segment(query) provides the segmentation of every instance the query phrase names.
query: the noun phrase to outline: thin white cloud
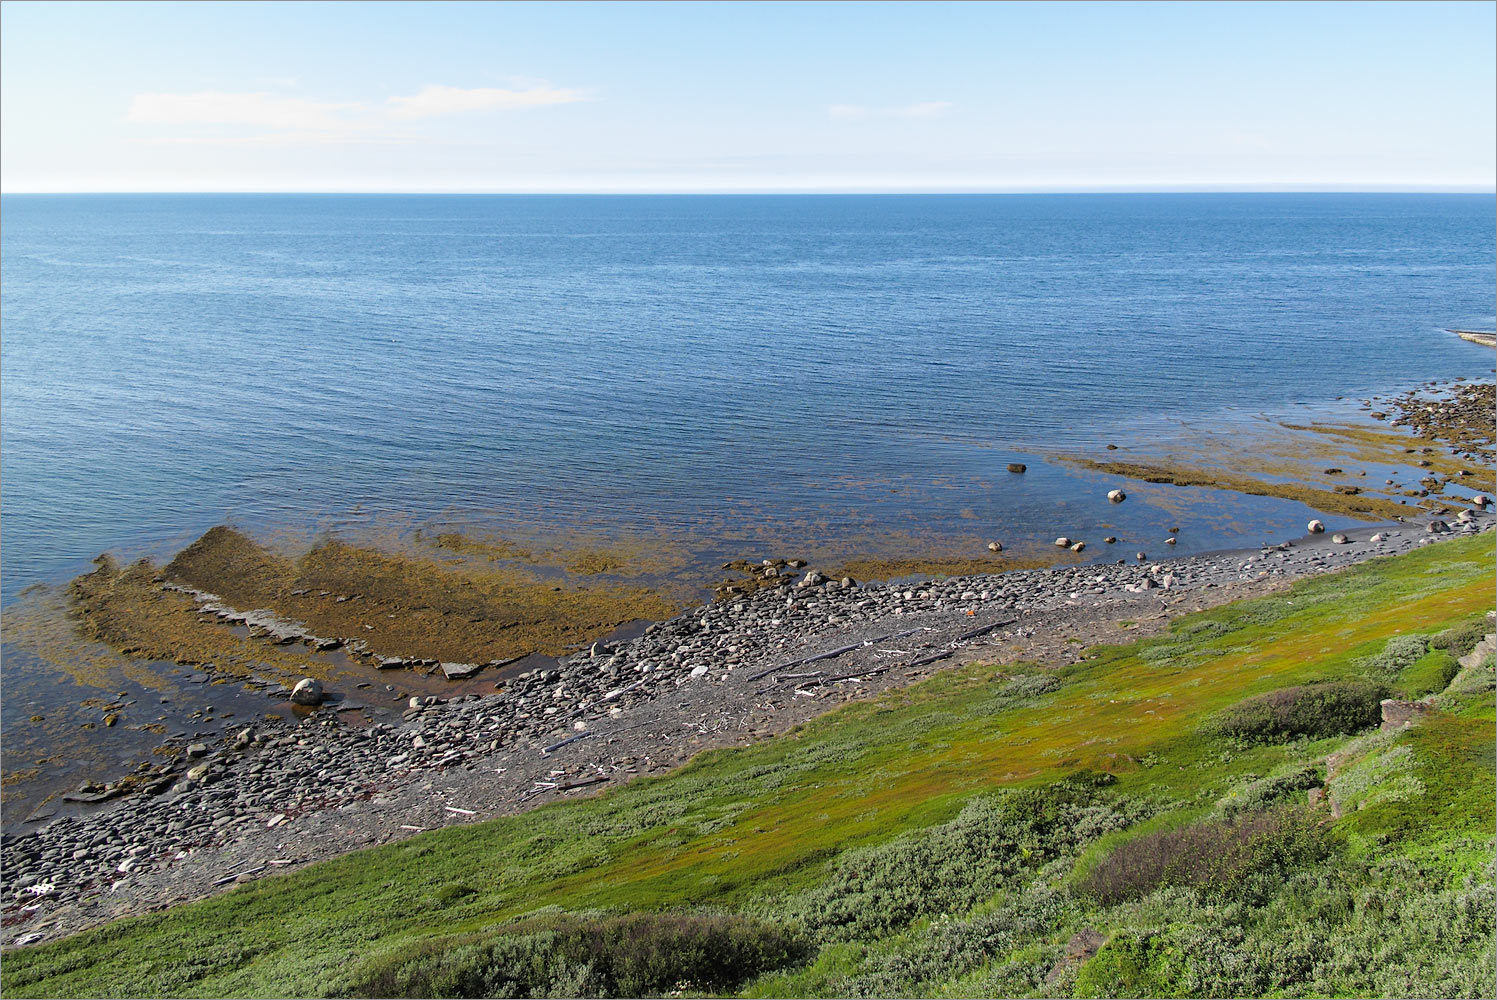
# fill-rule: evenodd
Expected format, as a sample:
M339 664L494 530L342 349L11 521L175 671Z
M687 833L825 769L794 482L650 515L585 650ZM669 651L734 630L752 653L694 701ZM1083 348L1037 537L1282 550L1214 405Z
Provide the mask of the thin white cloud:
M929 118L940 117L950 113L954 106L952 102L944 101L930 101L917 103L902 107L890 109L890 114L900 117L917 118Z
M831 117L845 119L854 119L867 117L869 113L867 108L858 105L836 104L829 107L828 112Z
M929 101L899 106L872 108L860 105L837 104L827 107L829 117L846 120L856 120L877 117L891 117L927 119L945 116L953 110L955 105L948 101Z
M125 121L137 124L176 126L244 126L287 131L334 131L369 127L362 114L368 109L363 104L318 102L292 97L279 97L266 92L239 93L218 91L206 91L195 93L146 93L134 95Z
M530 108L571 103L588 99L586 91L552 87L543 81L526 80L515 83L514 89L427 86L414 95L389 97L382 103L316 101L264 91L244 92L206 91L191 93L143 93L133 96L124 121L138 125L161 126L177 130L176 134L158 135L142 140L151 143L299 145L371 141L406 142L412 137L392 132L403 121L464 113Z
M412 96L392 96L387 101L392 117L405 119L494 110L510 110L573 103L584 100L588 97L584 91L571 88L554 88L547 85L533 85L524 89L478 88L469 89L430 84Z

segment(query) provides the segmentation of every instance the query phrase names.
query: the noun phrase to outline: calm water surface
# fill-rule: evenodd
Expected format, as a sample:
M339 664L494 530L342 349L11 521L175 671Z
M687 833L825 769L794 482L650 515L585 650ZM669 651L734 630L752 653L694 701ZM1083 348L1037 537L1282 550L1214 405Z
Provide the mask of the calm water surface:
M1014 456L1083 447L1178 418L1214 419L1490 371L1492 356L1443 332L1444 327L1493 326L1494 199L1490 196L1314 195L709 197L8 196L3 201L3 392L3 594L73 574L100 550L142 551L183 541L226 518L251 527L403 516L667 529L731 534L735 517L770 526L818 522L826 530L970 531L972 500L1015 535L1038 527L1074 482L993 479Z

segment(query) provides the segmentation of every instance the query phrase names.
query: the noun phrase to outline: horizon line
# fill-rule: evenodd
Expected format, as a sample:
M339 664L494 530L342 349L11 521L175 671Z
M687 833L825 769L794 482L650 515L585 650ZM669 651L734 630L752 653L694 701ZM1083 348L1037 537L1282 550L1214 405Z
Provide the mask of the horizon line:
M1237 186L1142 186L1043 188L737 188L672 190L568 189L395 189L334 189L330 188L186 190L182 189L39 189L6 190L0 185L0 196L108 196L112 195L293 196L573 196L601 197L616 196L846 196L850 197L908 195L935 196L1004 195L1203 194L1485 194L1497 196L1497 186L1453 185L1392 186L1286 185L1259 187Z

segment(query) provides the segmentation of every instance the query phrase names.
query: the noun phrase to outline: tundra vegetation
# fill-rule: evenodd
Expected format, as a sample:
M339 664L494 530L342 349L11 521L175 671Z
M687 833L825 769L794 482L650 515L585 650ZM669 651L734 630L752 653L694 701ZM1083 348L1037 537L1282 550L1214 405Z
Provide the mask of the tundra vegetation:
M1491 995L1494 963L1494 705L1492 661L1458 665L1488 629L1493 587L1491 534L1378 560L1268 596L1180 618L1165 636L1088 650L1082 662L1059 671L971 663L872 701L851 703L776 740L700 755L679 771L511 818L437 831L273 877L203 901L5 955L2 984L9 995L482 996L716 994L759 996L1054 996ZM1430 696L1430 709L1404 728L1380 727L1379 699Z

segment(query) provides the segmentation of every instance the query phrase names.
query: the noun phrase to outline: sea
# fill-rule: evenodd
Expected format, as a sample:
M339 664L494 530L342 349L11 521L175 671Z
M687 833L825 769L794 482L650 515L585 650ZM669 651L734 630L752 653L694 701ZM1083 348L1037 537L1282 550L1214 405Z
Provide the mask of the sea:
M1268 416L1337 414L1372 394L1397 392L1434 378L1491 377L1494 354L1447 331L1494 328L1497 201L1491 194L1074 194L1068 195L651 196L3 195L0 211L0 602L8 610L35 585L57 588L101 553L165 556L215 524L232 523L260 536L422 528L681 539L704 559L787 555L798 545L958 548L994 536L1018 547L1114 525L1159 538L1181 511L1145 501L1109 511L1103 482L1059 459L1205 429L1217 434ZM1301 533L1307 509L1289 500L1217 494L1229 513L1178 533L1181 554ZM26 689L14 666L26 658L6 650L7 689Z
M1446 331L1494 327L1494 197L1484 194L1108 194L1104 195L648 196L5 195L0 208L0 598L81 572L99 552L161 553L224 521L263 531L300 525L332 530L387 518L545 531L585 524L603 532L641 529L730 542L812 529L824 535L1047 534L1079 483L1044 458L1197 425L1407 388L1426 379L1490 375L1494 355ZM1005 477L1003 468L1025 458L1040 476ZM1233 538L1185 538L1181 544L1211 547Z

